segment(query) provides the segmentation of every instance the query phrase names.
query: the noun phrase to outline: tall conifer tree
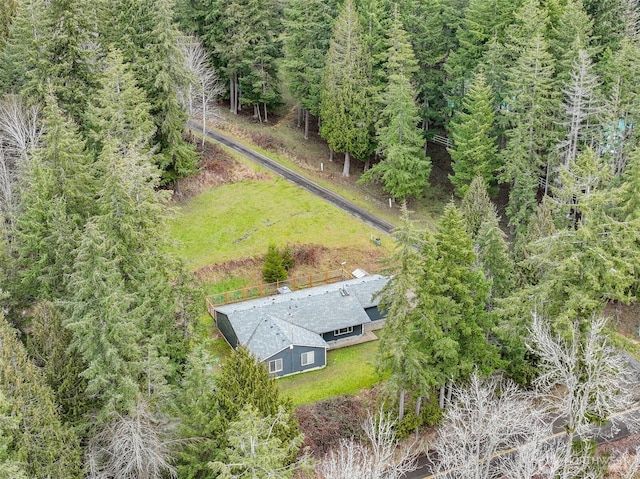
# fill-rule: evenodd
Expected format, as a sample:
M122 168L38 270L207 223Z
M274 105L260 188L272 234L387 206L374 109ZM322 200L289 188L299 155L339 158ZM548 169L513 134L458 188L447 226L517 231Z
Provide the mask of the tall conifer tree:
M492 185L495 193L496 173L500 166L497 153L497 140L493 134L495 117L495 111L494 100L491 87L487 85L484 75L481 71L476 75L463 99L462 110L453 118L448 127L452 141L452 146L448 150L452 158L452 167L454 174L448 177L454 185L459 196L464 196L472 180L478 175L482 176L487 185Z
M16 220L17 227L15 243L20 271L21 284L17 289L20 297L51 299L61 298L73 264L73 250L77 244L79 231L93 211L92 190L92 177L89 167L90 157L86 152L84 143L75 124L64 116L54 97L49 95L44 113L45 132L28 165L23 184L21 185L22 213Z
M423 148L424 140L418 126L420 119L417 105L415 103L416 92L411 82L411 76L416 70L416 62L406 33L402 27L397 12L391 27L390 45L387 56L386 70L389 76L388 83L383 97L384 107L377 125L378 148L383 157L382 161L372 167L361 178L362 182L379 178L385 191L401 201L409 197L419 196L426 189L431 168L430 158L425 158Z
M490 286L483 273L476 268L477 259L471 238L467 232L462 215L451 202L446 207L433 243L425 246L433 251L426 256L425 274L419 285L417 310L420 318L418 327L421 351L426 355L425 379L432 388L442 388L449 381L467 378L477 366L486 375L498 366L499 360L496 347L489 342L489 335L493 325L492 318L485 310Z
M502 153L504 169L500 180L511 183L511 188L507 210L510 226L518 233L523 233L527 223L536 206L539 177L548 177L549 164L547 155L555 137L554 119L558 103L553 76L554 62L547 49L545 35L548 17L539 4L539 0L526 0L516 16L517 23L512 26L508 38L508 48L512 52L513 64L508 66L506 90L508 108L504 110L508 119L507 144Z
M323 0L292 0L285 10L284 62L283 66L289 78L289 88L293 96L305 112L305 138L308 138L309 128L309 114L319 117L320 111L320 86L325 60L329 45L333 23L337 14L337 5L333 2L327 2Z
M351 155L363 160L369 152L370 141L369 132L372 117L371 106L371 94L368 76L369 67L362 35L362 30L356 8L353 0L345 0L335 24L322 81L321 100L321 134L332 150L346 153L342 176L349 176Z
M12 439L12 447L16 452L16 459L21 462L27 475L38 478L51 477L63 479L81 479L81 453L78 439L71 428L63 424L58 414L53 393L46 384L40 372L30 360L22 344L17 337L17 332L11 328L0 310L0 394L4 395L11 408L10 415L19 420L19 427L6 432Z
M150 105L150 110L155 126L153 143L157 150L156 160L163 173L163 182L172 181L192 174L197 168L197 155L192 145L185 141L183 134L186 126L187 116L178 99L177 87L188 82L188 72L184 66L183 55L178 44L179 33L173 22L173 0L115 0L101 3L99 32L104 41L105 47L120 51L125 64L130 65L138 87L143 90Z
M392 393L398 395L399 411L400 420L404 417L405 394L409 391L415 392L420 396L428 392L419 372L426 362L415 342L418 333L416 325L415 305L411 298L416 294L416 285L423 272L424 259L421 255L424 241L410 219L406 204L402 204L402 225L392 232L396 242L396 250L386 261L384 272L390 276L390 280L380 293L380 307L386 314L384 333L381 337L377 353L377 367L381 373L390 372L390 376L387 384L391 386Z

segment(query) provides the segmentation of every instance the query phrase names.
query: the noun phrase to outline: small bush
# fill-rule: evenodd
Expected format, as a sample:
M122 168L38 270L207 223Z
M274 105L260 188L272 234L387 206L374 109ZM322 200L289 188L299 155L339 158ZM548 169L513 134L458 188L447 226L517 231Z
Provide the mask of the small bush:
M282 257L275 244L269 244L267 252L264 259L263 274L263 278L266 283L273 283L279 281L283 281L287 279L287 272L284 266Z
M421 417L415 415L414 411L410 410L405 412L405 416L402 420L398 421L396 428L396 434L398 439L401 440L405 439L415 432L422 424Z
M431 427L433 427L440 424L442 417L442 411L439 406L437 400L429 401L426 400L422 403L420 412L421 424Z
M281 255L283 266L287 272L291 270L295 264L295 260L293 254L292 247L288 245L282 250Z
M305 265L317 267L318 265L324 249L322 246L313 244L311 245L296 245L293 249L292 253L295 264L300 265Z
M366 416L365 408L360 400L351 396L338 396L309 405L299 407L295 410L299 426L305 437L303 446L308 447L312 455L320 458L330 450L337 447L341 439L359 438L363 436L362 425Z

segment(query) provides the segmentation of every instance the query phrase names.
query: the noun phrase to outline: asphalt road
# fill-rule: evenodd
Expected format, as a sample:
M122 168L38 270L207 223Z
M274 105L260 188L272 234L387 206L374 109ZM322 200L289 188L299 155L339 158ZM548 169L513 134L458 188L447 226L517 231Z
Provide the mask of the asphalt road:
M207 138L215 141L233 150L242 155L246 158L257 163L284 178L307 190L313 194L320 197L377 229L388 234L394 229L394 225L374 215L357 205L337 194L315 183L301 175L283 166L269 158L215 130L207 129L206 134ZM197 132L202 132L202 124L192 120L187 123L191 129Z

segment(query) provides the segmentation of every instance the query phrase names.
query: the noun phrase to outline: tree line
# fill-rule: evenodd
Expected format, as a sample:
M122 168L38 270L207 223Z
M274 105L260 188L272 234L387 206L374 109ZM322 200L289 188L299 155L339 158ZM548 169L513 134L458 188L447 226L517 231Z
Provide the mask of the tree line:
M619 177L626 166L626 156L637 146L637 88L633 81L639 58L637 37L638 7L634 0L555 0L547 3L539 0L440 0L432 2L383 0L288 2L238 0L230 2L184 0L177 5L182 28L200 35L225 81L233 112L249 106L260 120L267 120L267 111L281 103L279 78L283 78L300 109L308 136L309 116L317 118L320 134L332 150L345 154L343 175L349 175L352 156L365 162L363 181L379 181L390 195L400 200L420 196L428 187L430 161L423 150L433 129L445 128L450 136L454 186L461 197L477 173L482 175L494 194L501 183L508 186L510 193L507 215L511 227L520 233L533 213L541 181L545 196L562 187L560 172L589 146Z
M210 114L217 94L217 77L200 42L180 33L173 22L173 3L168 1L38 1L2 2L3 26L0 50L0 229L0 478L143 478L216 476L213 463L233 464L233 472L251 465L233 434L251 424L257 437L286 452L272 458L276 469L294 462L300 436L288 402L281 398L272 379L246 350L234 355L219 373L212 371L215 362L200 344L197 319L202 293L182 264L167 253L170 240L165 226L170 213L168 182L177 190L180 178L197 172L198 158L194 145L184 137L187 117Z

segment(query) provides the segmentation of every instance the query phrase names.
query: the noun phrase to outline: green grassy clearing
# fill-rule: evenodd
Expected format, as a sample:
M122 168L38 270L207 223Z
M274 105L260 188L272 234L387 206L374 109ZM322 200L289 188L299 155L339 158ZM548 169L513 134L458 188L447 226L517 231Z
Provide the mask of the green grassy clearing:
M294 405L307 404L328 397L344 394L354 394L364 388L370 387L378 382L378 377L375 371L375 357L378 345L378 340L327 352L327 366L323 369L278 379L277 383L282 393L292 399Z
M352 201L362 207L394 224L398 224L400 211L399 204L395 204L389 209L387 201L388 195L376 184L361 185L354 183L360 175L361 164L354 162L351 179L341 178L342 161L328 162L328 150L323 141L313 135L308 141L303 139L303 131L296 126L295 115L289 113L274 124L260 124L245 116L227 115L226 121L229 125L224 127L225 133L238 141L255 150L278 161L278 162ZM420 226L433 229L445 205L452 197L452 189L447 176L448 170L441 165L448 164L448 156L445 149L432 145L428 153L434 163L430 187L426 189L424 197L410 201L408 207L413 213L412 218ZM281 155L258 147L240 135L234 134L235 130L268 136L282 143L291 155ZM324 166L324 172L320 172L320 161Z
M282 179L277 178L272 181L247 181L221 186L204 192L178 208L178 214L169 222L170 235L179 242L173 246L176 255L184 260L189 268L194 270L207 265L236 259L264 255L270 241L282 246L287 243L317 243L327 247L356 246L369 249L372 235L380 236L378 231L326 202Z

